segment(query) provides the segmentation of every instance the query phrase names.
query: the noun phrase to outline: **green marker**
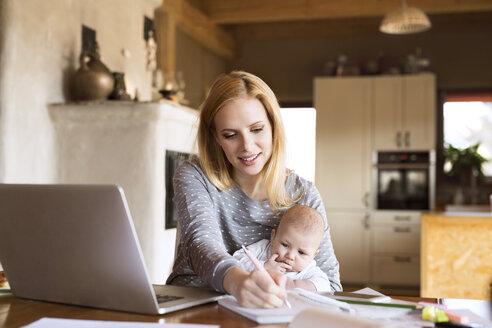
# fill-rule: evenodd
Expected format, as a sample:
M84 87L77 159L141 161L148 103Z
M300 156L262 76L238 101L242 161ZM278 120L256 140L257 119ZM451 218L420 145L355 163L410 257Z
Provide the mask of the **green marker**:
M388 303L381 303L365 301L350 300L338 299L336 297L334 298L340 301L352 304L369 305L375 306L394 307L401 308L418 309L422 309L423 307L419 305L406 304Z

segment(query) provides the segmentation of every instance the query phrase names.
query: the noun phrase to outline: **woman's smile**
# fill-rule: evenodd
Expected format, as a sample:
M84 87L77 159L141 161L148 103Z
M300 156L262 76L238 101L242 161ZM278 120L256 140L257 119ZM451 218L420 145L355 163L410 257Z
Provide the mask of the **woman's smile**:
M249 156L239 157L239 158L243 163L244 165L248 165L248 166L256 164L258 157L262 154L260 153Z

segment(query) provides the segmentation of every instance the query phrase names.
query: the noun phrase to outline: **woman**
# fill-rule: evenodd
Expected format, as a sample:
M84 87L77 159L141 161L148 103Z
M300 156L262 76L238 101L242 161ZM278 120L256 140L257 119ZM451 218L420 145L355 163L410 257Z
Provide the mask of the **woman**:
M207 98L202 105L198 130L199 159L186 162L177 169L174 178L174 200L178 212L180 232L178 249L173 271L168 280L169 284L198 286L210 284L216 290L234 295L244 307L281 307L285 296L285 277L275 272L270 272L276 283L257 270L247 273L231 254L241 247L269 237L273 228L277 225L283 212L294 204L306 205L317 209L322 215L327 228L326 213L320 196L314 185L285 168L285 137L278 102L271 89L259 78L246 72L236 71L221 76L215 81ZM316 262L328 276L333 290L341 290L337 260L334 253L328 228L326 229Z

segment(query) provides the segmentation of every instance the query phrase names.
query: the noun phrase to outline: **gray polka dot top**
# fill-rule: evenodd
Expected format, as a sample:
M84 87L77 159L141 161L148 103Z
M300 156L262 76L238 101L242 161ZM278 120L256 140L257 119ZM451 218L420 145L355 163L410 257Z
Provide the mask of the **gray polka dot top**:
M175 193L174 200L179 218L178 227L178 235L179 241L173 271L167 280L168 284L191 286L202 286L209 285L219 292L225 292L222 284L225 275L231 268L242 265L230 255L240 248L242 244L247 245L254 243L262 239L269 239L272 229L276 227L284 210L273 214L268 201L259 202L248 197L238 185L224 191L217 189L208 179L201 168L197 158L183 163L176 171L173 180ZM326 214L320 195L314 184L293 173L287 179L286 188L290 196L295 198L302 190L306 190L298 203L312 207L319 211L326 222ZM342 290L339 275L339 265L334 252L330 236L329 228L327 228L318 254L315 258L318 265L328 276L333 290Z

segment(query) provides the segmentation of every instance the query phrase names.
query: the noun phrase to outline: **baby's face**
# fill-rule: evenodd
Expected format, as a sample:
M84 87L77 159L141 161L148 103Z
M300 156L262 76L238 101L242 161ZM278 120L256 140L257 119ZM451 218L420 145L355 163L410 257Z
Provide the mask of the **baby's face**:
M320 237L315 233L307 234L309 233L302 233L294 228L291 224L284 226L280 226L278 230L272 231L271 241L272 249L272 254L278 254L276 261L285 263L291 266L293 271L300 272L307 266L318 252Z

